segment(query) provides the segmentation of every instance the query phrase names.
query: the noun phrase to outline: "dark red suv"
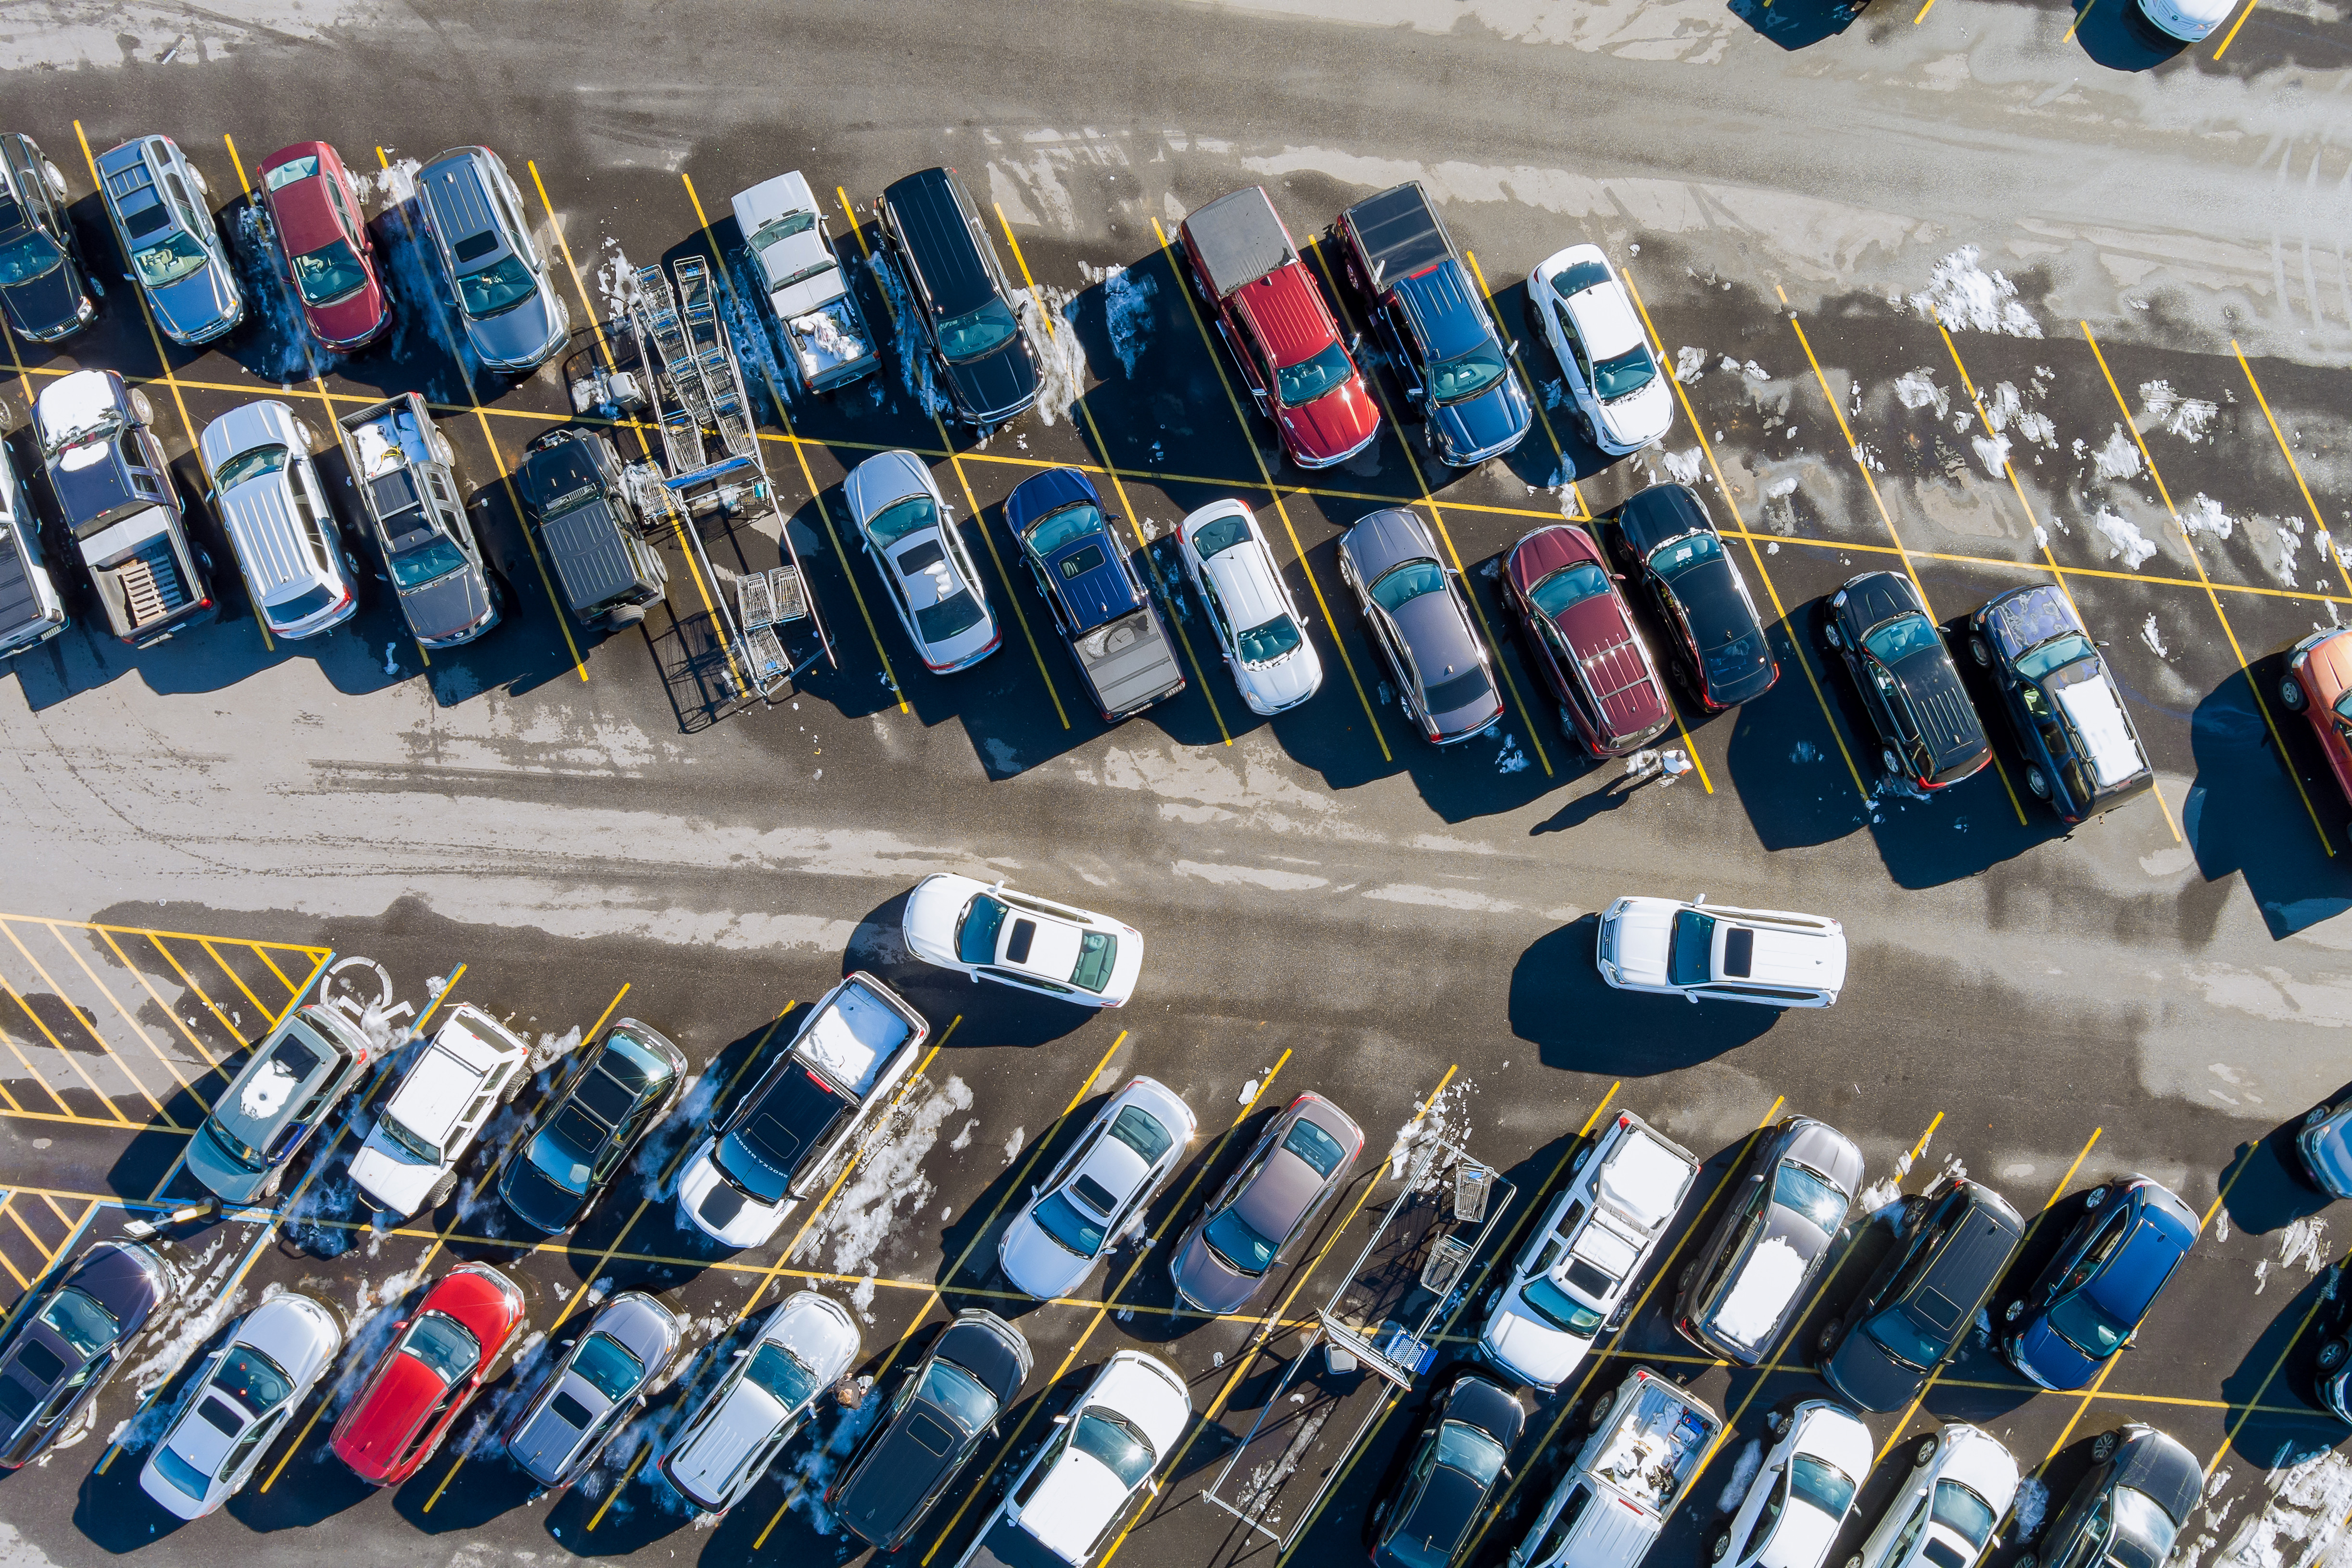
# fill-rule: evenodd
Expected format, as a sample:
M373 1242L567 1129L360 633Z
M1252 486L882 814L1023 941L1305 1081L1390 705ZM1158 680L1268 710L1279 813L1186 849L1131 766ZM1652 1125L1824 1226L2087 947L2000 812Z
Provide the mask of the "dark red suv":
M1654 661L1596 543L1580 529L1564 523L1538 528L1517 542L1504 561L1505 597L1517 616L1532 662L1562 708L1564 727L1593 757L1624 756L1655 739L1672 722L1673 712Z
M354 183L334 147L323 142L297 143L270 155L257 170L269 216L286 256L310 330L324 347L340 353L357 349L380 335L391 315Z
M372 1370L363 1387L334 1425L331 1449L363 1480L377 1486L397 1485L409 1478L438 1447L452 1425L528 1326L525 1301L521 1289L502 1272L488 1265L467 1264L454 1269L429 1290Z

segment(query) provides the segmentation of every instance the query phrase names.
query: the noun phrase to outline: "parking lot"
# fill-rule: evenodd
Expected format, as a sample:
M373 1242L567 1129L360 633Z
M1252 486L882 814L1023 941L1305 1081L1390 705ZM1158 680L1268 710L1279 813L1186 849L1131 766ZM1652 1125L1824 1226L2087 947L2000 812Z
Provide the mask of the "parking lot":
M0 1300L12 1305L89 1242L165 1215L172 1255L197 1285L176 1299L90 1417L0 1491L0 1560L64 1566L161 1551L275 1568L310 1558L845 1562L862 1552L821 1494L879 1400L824 1408L740 1507L698 1522L650 1467L749 1324L810 1287L859 1320L858 1377L887 1388L958 1309L1013 1320L1035 1356L1022 1401L898 1557L949 1568L1093 1368L1122 1347L1146 1350L1188 1380L1198 1420L1100 1562L1153 1565L1355 1562L1428 1395L1466 1357L1494 1273L1564 1179L1581 1138L1620 1109L1638 1111L1706 1163L1622 1331L1532 1412L1470 1562L1493 1568L1518 1543L1582 1428L1579 1415L1632 1365L1687 1383L1728 1423L1652 1562L1702 1562L1768 1414L1823 1392L1809 1358L1887 1242L1858 1223L1778 1355L1757 1373L1698 1355L1667 1319L1679 1261L1710 1227L1760 1130L1805 1114L1863 1149L1873 1208L1958 1172L1994 1185L2033 1223L2021 1272L2084 1210L2083 1194L2143 1172L2204 1222L2135 1346L2082 1394L2035 1394L1981 1339L1910 1410L1872 1418L1880 1468L1831 1561L1843 1563L1896 1482L1898 1441L1951 1419L1983 1426L2038 1480L1988 1562L2007 1568L2089 1465L2089 1440L2126 1421L2179 1437L2210 1480L2182 1567L2336 1561L2352 1492L2344 1434L2310 1402L2345 1238L2288 1171L2308 1107L2341 1098L2352 815L2305 719L2280 705L2284 656L2352 608L2343 78L2331 12L2264 0L2219 38L2158 63L2115 9L1945 0L1850 21L1794 0L1774 5L1053 7L951 35L929 7L583 13L558 37L544 13L57 8L0 46L20 129L62 168L105 290L99 321L51 352L10 340L8 438L20 473L38 465L23 426L41 387L72 369L118 368L151 398L176 479L200 503L194 435L257 396L326 420L408 388L433 405L509 605L481 640L429 654L412 640L346 510L359 617L322 639L274 643L203 511L224 617L142 653L79 623L16 661L1 696L9 893L0 901ZM713 622L742 575L779 563L773 524L669 542L667 596L637 628L592 630L557 603L510 487L527 444L575 421L553 366L517 383L466 371L399 208L405 173L446 145L496 148L525 196L577 330L572 349L612 353L630 268L712 256L763 458L832 639L832 653L774 704L740 700ZM181 1167L242 1053L322 988L409 1032L471 1002L552 1053L636 1016L675 1040L697 1072L685 1104L574 1232L527 1240L490 1190L562 1068L502 1112L457 1196L407 1224L376 1216L347 1173L381 1074L268 1207L168 1222L200 1189ZM1508 456L1444 470L1367 349L1383 404L1375 448L1307 472L1250 406L1168 243L1184 215L1227 190L1264 184L1350 331L1365 326L1322 233L1371 192L1418 177L1438 201L1542 412ZM1692 486L1709 508L1767 623L1780 677L1765 697L1707 718L1685 702L1663 744L1696 764L1669 784L1583 759L1525 658L1496 563L1531 528L1600 517L1658 482ZM937 417L886 331L880 371L826 398L790 385L741 258L728 197L795 166L824 198L869 322L895 321L871 265L872 202L889 180L944 162L977 192L1049 372L1039 409L982 438ZM1933 799L1884 783L1869 724L1818 616L1856 574L1906 574L1948 629L1995 593L2056 582L2102 644L2156 784L2069 833L2029 794L2021 757L1965 657L1997 764ZM1414 1146L1438 1137L1513 1184L1417 1390L1383 1406L1345 1470L1285 1549L1202 1501L1342 1278ZM932 1022L929 1054L821 1202L729 1253L677 1216L677 1166L720 1107L845 970L897 986ZM1030 474L1075 464L1095 478L1170 615L1184 693L1113 729L1091 711L1001 516ZM136 1480L195 1358L271 1291L332 1300L354 1346L221 1514L179 1526ZM334 1415L427 1279L478 1258L525 1282L533 1337L413 1480L373 1494L328 1451ZM1138 1074L1186 1098L1201 1133L1139 1237L1067 1298L1021 1299L993 1267L1006 1218L1105 1097ZM1781 1015L1606 988L1592 966L1595 912L1622 892L1829 913L1853 944L1834 1008ZM1436 528L1497 656L1507 711L1493 731L1441 752L1416 736L1338 567L1337 544L1370 510L1409 507ZM1169 1243L1299 1091L1336 1100L1369 1140L1353 1184L1244 1313L1178 1310ZM940 868L1099 909L1144 932L1142 982L1130 1005L1081 1014L915 960L898 936L905 892ZM90 159L136 134L166 132L204 172L257 307L207 352L163 351L109 240ZM584 1480L541 1496L499 1452L501 1418L596 1300L658 1290L692 1318L682 1370ZM391 260L390 341L341 362L306 347L278 264L255 240L248 176L274 149L330 137L366 175L367 216ZM852 542L842 479L892 448L916 452L958 514L1006 627L1003 646L970 671L927 675ZM1659 447L1610 460L1573 431L1527 275L1572 242L1606 247L1635 295L1677 412ZM1169 534L1214 498L1255 508L1327 675L1304 707L1252 717L1223 668ZM659 449L642 426L607 426L625 457ZM352 500L339 456L320 464L339 508Z

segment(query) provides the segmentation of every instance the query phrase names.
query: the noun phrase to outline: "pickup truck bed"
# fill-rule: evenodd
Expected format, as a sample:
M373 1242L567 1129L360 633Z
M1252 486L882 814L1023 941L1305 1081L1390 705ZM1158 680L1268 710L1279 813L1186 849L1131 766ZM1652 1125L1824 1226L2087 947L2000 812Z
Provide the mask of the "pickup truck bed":
M0 524L0 639L44 616L45 611L31 578L30 566L18 549L13 530Z
M1092 689L1098 710L1110 719L1125 717L1181 689L1186 680L1168 637L1152 608L1148 604L1118 619L1070 639L1073 653Z
M1409 277L1433 264L1451 258L1453 252L1446 233L1418 183L1409 183L1381 193L1347 210L1346 220L1355 232L1358 247L1369 269L1368 284L1377 292L1396 279Z

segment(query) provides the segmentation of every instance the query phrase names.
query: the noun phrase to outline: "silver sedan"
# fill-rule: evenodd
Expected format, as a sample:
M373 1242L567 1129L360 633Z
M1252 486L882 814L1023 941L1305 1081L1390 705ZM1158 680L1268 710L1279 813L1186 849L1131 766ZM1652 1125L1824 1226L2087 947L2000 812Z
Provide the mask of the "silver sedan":
M239 1490L342 1347L344 1326L334 1310L309 1297L289 1292L269 1298L241 1321L226 1344L209 1357L191 1377L167 1430L141 1470L140 1486L152 1500L180 1519L194 1520L212 1513Z
M1475 628L1459 576L1444 565L1436 541L1416 513L1401 508L1375 511L1355 524L1338 545L1342 574L1355 594L1374 637L1398 682L1401 703L1430 742L1443 745L1468 739L1493 725L1504 712L1486 646Z
M509 1431L505 1446L513 1461L541 1488L566 1487L586 1470L610 1438L643 1407L648 1392L666 1373L682 1338L685 1323L667 1307L645 1292L628 1291L611 1298L591 1321L585 1333L562 1355Z
M705 1514L721 1515L747 1492L804 1421L818 1396L849 1369L859 1351L858 1331L847 1310L817 1292L803 1290L787 1299L764 1321L756 1338L689 1416L660 1461L661 1473L680 1494Z

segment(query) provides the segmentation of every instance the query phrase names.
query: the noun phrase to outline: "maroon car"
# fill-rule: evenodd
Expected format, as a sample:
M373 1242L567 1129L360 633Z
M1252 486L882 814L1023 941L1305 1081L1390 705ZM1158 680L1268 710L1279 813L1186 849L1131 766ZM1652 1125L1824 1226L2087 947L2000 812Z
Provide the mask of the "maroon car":
M310 330L331 352L348 353L375 339L389 321L388 300L378 274L373 249L353 182L334 147L321 141L295 144L272 154L258 169L267 206L287 258Z
M1564 727L1595 758L1626 755L1653 741L1672 723L1673 712L1658 670L1596 543L1579 527L1558 523L1535 530L1516 542L1505 560L1506 597L1518 616L1531 658L1563 710Z

